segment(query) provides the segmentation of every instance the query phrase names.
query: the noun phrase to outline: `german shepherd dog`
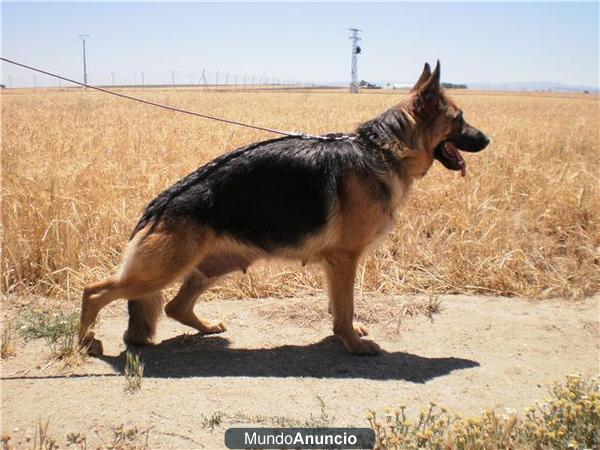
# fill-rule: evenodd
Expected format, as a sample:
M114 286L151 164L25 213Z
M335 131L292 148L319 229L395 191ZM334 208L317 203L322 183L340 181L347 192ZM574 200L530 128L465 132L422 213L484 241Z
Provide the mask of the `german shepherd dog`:
M466 165L460 151L479 152L490 143L486 135L466 122L460 109L449 99L440 86L440 61L432 71L427 63L416 84L399 104L360 126L351 135L293 136L258 142L223 155L193 172L163 192L150 202L132 233L119 271L104 281L86 286L83 293L79 342L91 354L102 354L102 345L91 330L99 310L118 298L128 299L129 322L124 337L126 343L138 345L152 344L163 305L161 290L179 280L183 280L180 291L163 307L167 316L195 329L203 335L225 332L225 324L197 316L193 309L198 296L222 276L237 270L245 271L257 259L277 257L321 264L326 277L334 332L351 354L373 355L381 351L377 343L363 338L367 333L365 326L354 322L353 291L358 259L393 228L396 211L402 203L414 180L423 177L436 159L448 169L465 173Z

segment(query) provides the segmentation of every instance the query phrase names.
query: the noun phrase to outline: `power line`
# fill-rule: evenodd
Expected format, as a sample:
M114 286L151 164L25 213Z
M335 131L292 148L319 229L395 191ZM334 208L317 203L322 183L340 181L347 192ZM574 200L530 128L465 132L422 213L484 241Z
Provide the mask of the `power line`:
M90 85L59 75L37 68L29 66L0 56L0 60L29 70L56 78L81 86L119 97L172 111L204 118L216 121L277 134L288 136L307 138L328 139L327 137L309 135L304 133L284 131L235 121L186 110L167 105L154 102L131 96L99 87ZM37 85L36 75L34 72L34 81Z

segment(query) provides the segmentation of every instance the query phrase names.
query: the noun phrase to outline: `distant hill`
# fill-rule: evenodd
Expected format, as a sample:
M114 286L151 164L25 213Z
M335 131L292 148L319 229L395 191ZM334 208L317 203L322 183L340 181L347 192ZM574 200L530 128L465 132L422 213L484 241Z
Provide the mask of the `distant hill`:
M464 86L462 85L466 85L467 89L480 90L509 91L525 91L534 92L543 91L573 93L578 92L578 93L586 91L597 94L600 93L600 87L581 85L571 85L562 83L543 81L529 81L527 82L513 82L503 83L493 82L487 83L483 82L463 83L461 82L457 83L453 82L449 84ZM410 88L414 83L398 81L381 81L376 80L372 83L384 87L393 86L397 89ZM348 81L332 81L321 84L338 87L348 86Z
M571 85L562 83L543 81L545 82L539 82L531 81L529 82L490 83L468 83L469 89L519 91L530 91L571 92L582 92L587 91L591 93L597 93L600 91L599 87L580 85Z

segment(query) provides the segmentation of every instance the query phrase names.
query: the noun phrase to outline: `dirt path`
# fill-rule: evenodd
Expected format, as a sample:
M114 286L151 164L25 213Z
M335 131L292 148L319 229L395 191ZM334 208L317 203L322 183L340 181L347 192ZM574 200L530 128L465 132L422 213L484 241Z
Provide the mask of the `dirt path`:
M146 370L140 393L124 394L122 334L126 326L125 310L121 305L103 314L97 335L104 341L105 357L90 360L69 376L63 375L58 362L45 368L43 341L32 341L2 364L2 432L12 435L11 443L18 448L28 445L26 439L33 436L38 419L50 419L50 433L64 447L67 433L81 432L95 445L112 442L111 428L123 423L127 427L151 428L148 439L152 448L221 448L224 430L233 425L296 425L300 424L365 425L365 412L370 408L380 411L386 406L406 405L411 413L432 400L465 414L478 413L489 406L521 408L545 397L546 383L577 371L590 376L599 373L600 330L598 297L581 302L533 302L507 298L443 296L442 310L433 323L424 317L408 318L399 324L387 321L369 325L370 335L387 352L376 357L355 357L347 354L335 339L327 338L330 328L325 299L210 302L198 306L206 316L225 320L229 331L217 337L180 336L189 330L166 318L160 324L161 345L141 351ZM298 312L305 312L308 323L298 324Z

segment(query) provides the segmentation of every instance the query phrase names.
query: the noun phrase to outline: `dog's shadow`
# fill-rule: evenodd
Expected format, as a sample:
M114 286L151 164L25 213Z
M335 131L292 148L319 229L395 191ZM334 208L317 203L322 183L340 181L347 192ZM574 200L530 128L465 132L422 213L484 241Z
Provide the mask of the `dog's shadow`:
M144 365L144 377L160 378L213 377L304 377L342 379L357 378L377 380L403 380L420 383L448 374L455 370L466 369L479 366L478 362L472 360L452 357L436 358L424 357L403 352L385 352L373 357L361 357L349 354L338 340L332 336L314 344L304 345L285 345L273 348L257 349L246 349L230 348L228 339L220 337L180 336L163 341L154 347L129 347L129 350L139 353ZM102 360L110 364L116 370L123 373L125 361L125 350L119 356L100 356Z

